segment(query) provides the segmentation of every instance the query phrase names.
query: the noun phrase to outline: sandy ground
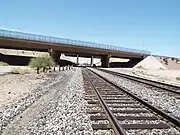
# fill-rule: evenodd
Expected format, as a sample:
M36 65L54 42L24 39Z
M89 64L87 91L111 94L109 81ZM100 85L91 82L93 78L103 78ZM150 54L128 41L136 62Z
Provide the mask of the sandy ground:
M177 69L175 70L179 69L180 71L180 58L171 58L165 57L167 58L163 57L156 57L158 61L159 60L166 68L171 69Z
M34 72L34 70L27 66L0 66L0 75L11 73L14 69L21 70L23 73L23 71L26 72Z
M134 66L133 69L139 68L143 69L141 68L151 70L153 69L154 70L165 69L163 70L168 69L160 62L159 61L156 57L150 56L149 56L147 57Z
M158 70L148 69L150 70L140 69L124 68L106 68L106 69L122 73L124 73L137 76L140 77L141 77L154 80L157 81L163 82L171 84L180 86L180 80L177 80L177 77L180 77L180 70Z
M25 75L19 74L14 74L0 75L0 108L4 105L12 102L21 98L27 94L27 93L31 92L31 90L35 89L39 84L45 82L46 78L45 79L45 74L42 74L38 75L34 73L32 74L23 74Z
M22 66L0 66L0 108L4 105L5 105L21 98L32 91L33 89L37 88L39 84L41 84L47 80L48 79L47 74L49 73L43 73L37 74L35 70L28 68L30 67ZM13 68L24 69L25 69L30 73L22 74L14 74L10 73ZM59 67L56 67L55 69L57 73L59 69ZM51 70L52 70L53 73L53 67ZM62 71L62 66L61 69Z
M166 70L141 70L135 69L137 70L132 70L132 73L140 76L149 78L155 80L169 83L171 84L180 85L180 80L176 79L179 77L180 77L180 70L172 70L174 69Z
M111 68L107 69L110 70L118 72L126 73L131 75L135 75L136 76L145 78L150 79L157 81L163 82L176 85L180 85L180 70L177 69L179 65L179 63L174 61L176 61L176 59L174 58L168 58L166 64L170 65L171 67L170 69L164 65L164 63L160 61L160 58L152 56L149 56L147 57L132 68ZM162 57L161 60L163 59ZM173 67L175 68L172 68Z

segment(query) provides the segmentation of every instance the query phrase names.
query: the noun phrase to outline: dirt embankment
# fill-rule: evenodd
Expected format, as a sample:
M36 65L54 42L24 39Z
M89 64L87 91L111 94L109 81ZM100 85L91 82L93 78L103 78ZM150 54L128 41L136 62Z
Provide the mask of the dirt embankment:
M167 69L179 69L180 71L180 58L166 57L156 57L158 61L159 60Z

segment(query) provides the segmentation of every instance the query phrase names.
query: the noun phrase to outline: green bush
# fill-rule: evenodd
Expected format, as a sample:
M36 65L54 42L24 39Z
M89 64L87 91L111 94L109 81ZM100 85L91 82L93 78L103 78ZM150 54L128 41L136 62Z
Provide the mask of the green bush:
M1 61L0 62L0 66L9 66L9 64L5 62Z
M48 55L43 55L45 56L41 56L36 58L32 58L30 61L29 66L32 68L36 68L37 69L37 73L39 74L39 70L42 69L43 69L43 71L44 73L46 69L47 70L51 68L51 67L55 65L55 63L53 59Z
M176 80L180 81L180 77L176 77Z

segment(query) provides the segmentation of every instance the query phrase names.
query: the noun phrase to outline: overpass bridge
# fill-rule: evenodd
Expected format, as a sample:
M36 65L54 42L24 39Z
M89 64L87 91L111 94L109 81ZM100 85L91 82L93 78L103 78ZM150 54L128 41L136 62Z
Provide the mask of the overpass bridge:
M62 53L63 53L68 56L77 56L77 62L78 64L79 56L84 57L90 57L91 59L91 65L93 62L93 58L101 58L102 66L104 67L108 67L109 65L109 58L112 57L127 58L133 61L139 61L150 54L150 52L142 50L133 49L120 47L109 45L101 44L90 42L82 41L78 40L74 40L62 38L46 36L42 35L27 33L9 30L0 29L0 48L11 49L19 49L37 51L48 51L57 63L61 54Z

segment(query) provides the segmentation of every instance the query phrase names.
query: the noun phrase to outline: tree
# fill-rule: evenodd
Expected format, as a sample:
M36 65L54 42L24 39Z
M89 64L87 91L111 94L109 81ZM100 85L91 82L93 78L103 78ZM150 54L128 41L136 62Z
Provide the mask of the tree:
M33 58L31 59L29 65L31 68L36 68L37 70L37 74L39 74L39 70L42 68L43 68L43 72L45 72L45 70L47 70L51 68L51 67L55 65L55 63L53 59L48 55L44 55L39 57Z

